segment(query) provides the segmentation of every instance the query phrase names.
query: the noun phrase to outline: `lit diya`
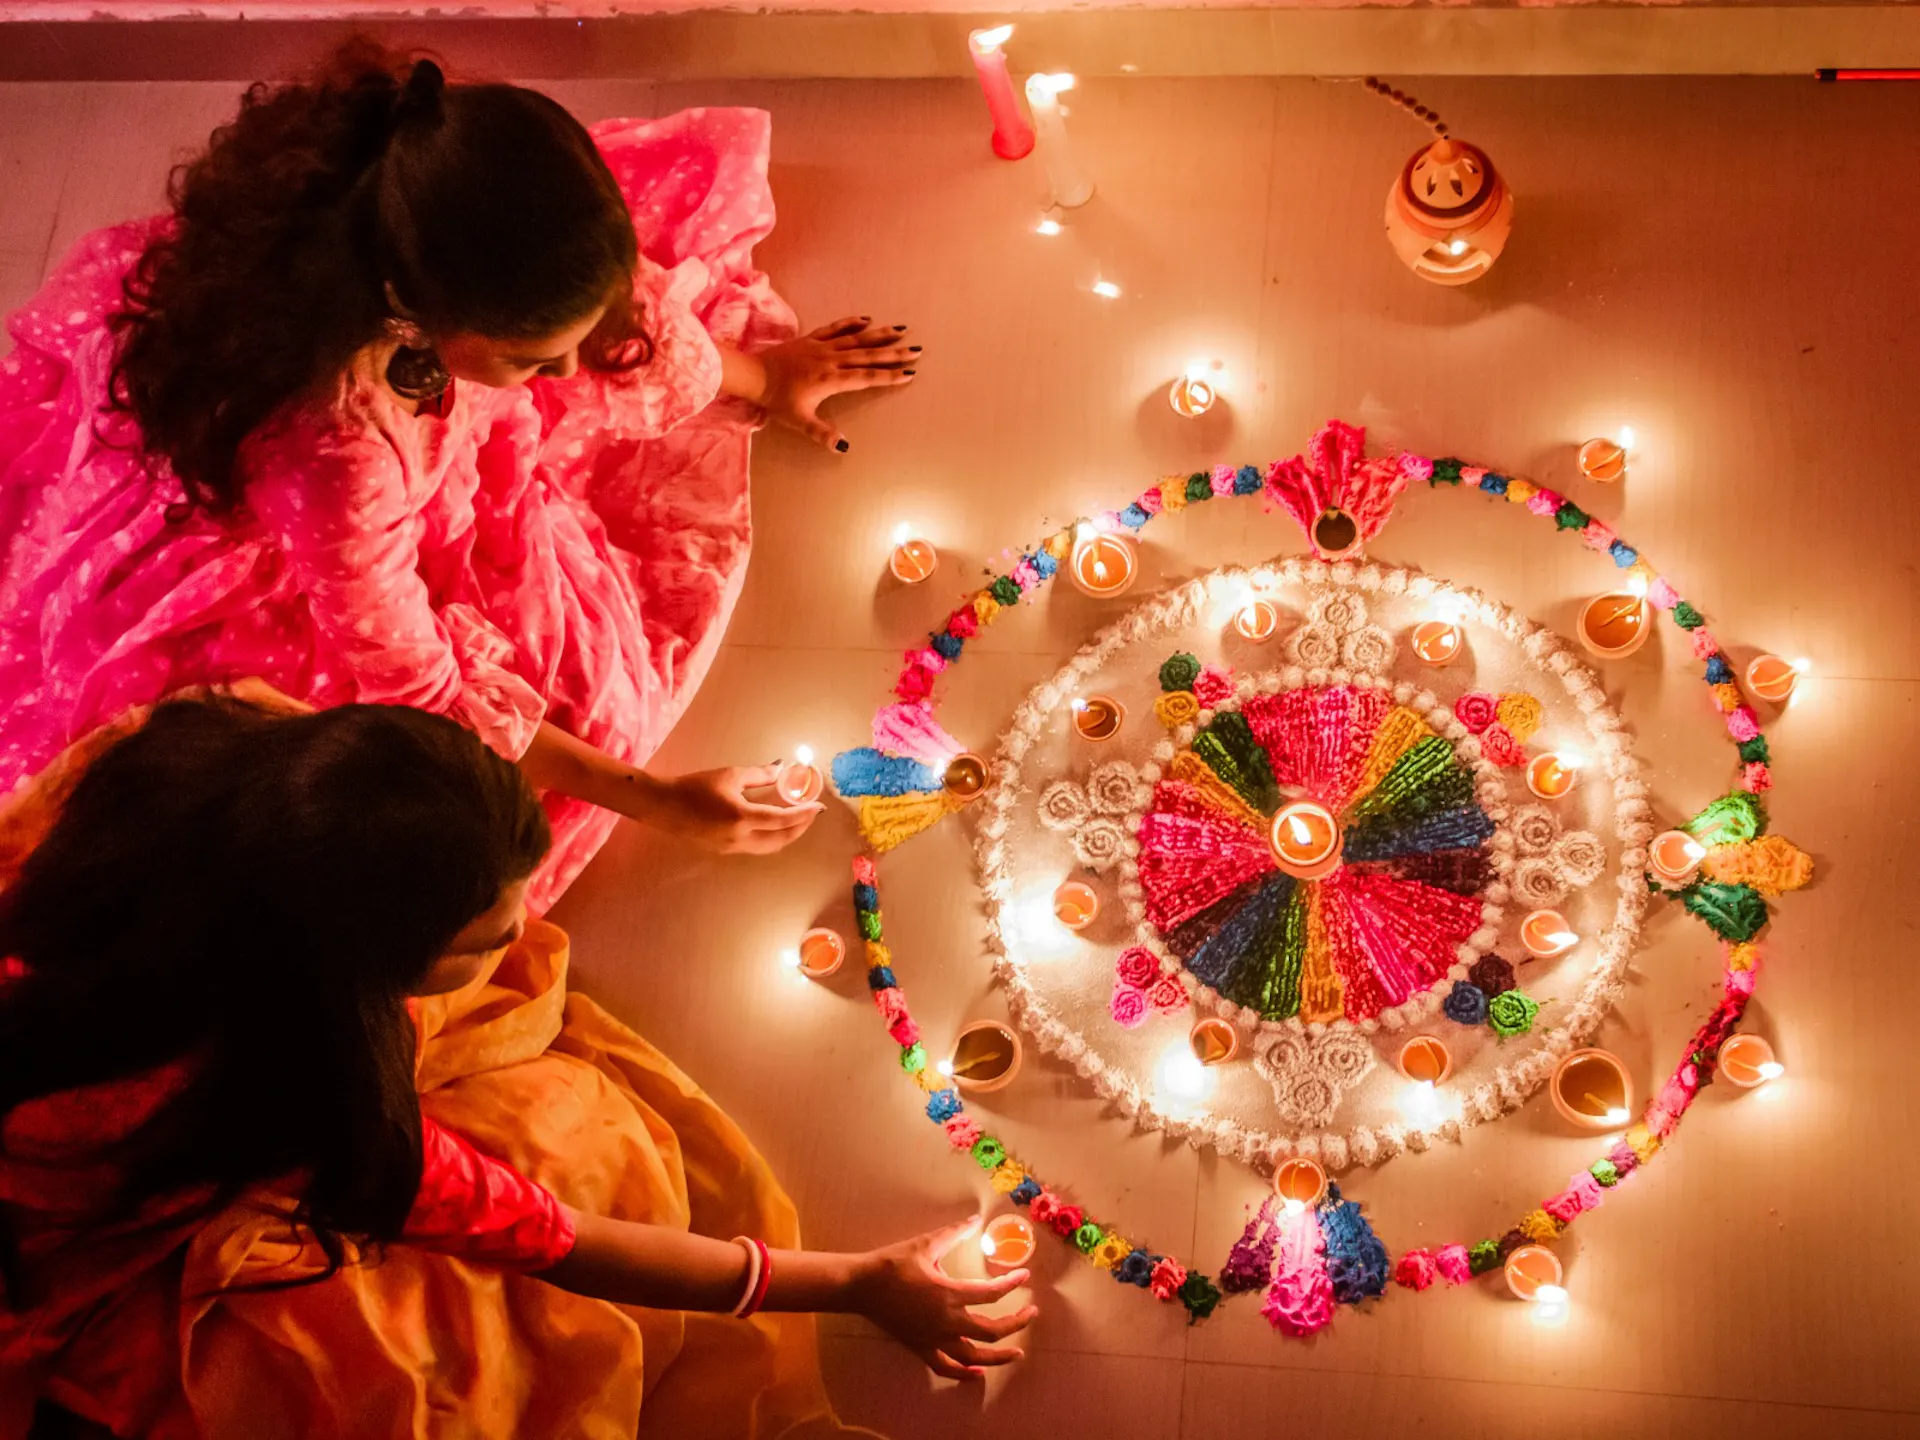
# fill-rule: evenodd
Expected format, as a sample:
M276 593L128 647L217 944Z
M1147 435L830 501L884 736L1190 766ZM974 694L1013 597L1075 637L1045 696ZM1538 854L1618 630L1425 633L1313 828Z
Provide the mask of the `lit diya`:
M801 937L797 951L797 966L801 973L811 979L822 979L838 970L845 958L846 950L844 939L832 929L815 928L809 930Z
M776 795L784 803L791 806L811 803L817 800L824 788L824 778L820 770L813 764L814 753L810 746L800 745L795 748L795 758L783 764L777 773L775 784Z
M1611 1053L1594 1047L1573 1052L1562 1059L1553 1072L1549 1090L1555 1108L1563 1118L1582 1129L1599 1131L1623 1128L1631 1120L1632 1084L1622 1060Z
M1244 606L1235 614L1234 628L1244 638L1252 642L1262 642L1272 637L1278 628L1279 620L1278 608L1270 601L1263 599L1254 599Z
M1505 1280L1512 1293L1521 1300L1531 1301L1537 1299L1542 1288L1561 1285L1564 1274L1563 1267L1556 1254L1545 1246L1530 1244L1517 1247L1507 1257L1504 1268Z
M1416 657L1425 664L1437 667L1450 663L1458 654L1464 642L1464 633L1459 625L1438 619L1423 621L1415 627L1412 637L1412 648Z
M1783 703L1792 696L1801 672L1801 665L1770 654L1763 654L1751 661L1746 671L1747 687L1752 694L1761 699L1774 703Z
M1201 1064L1209 1066L1223 1064L1232 1060L1239 1052L1240 1042L1237 1030L1226 1020L1216 1017L1206 1017L1196 1022L1190 1031L1189 1042L1193 1055Z
M1603 437L1589 440L1582 445L1578 453L1578 467L1586 478L1604 483L1617 482L1626 476L1628 454L1626 448L1615 440Z
M1074 729L1080 737L1092 741L1104 741L1112 738L1119 732L1126 711L1118 701L1103 695L1093 695L1074 699L1071 706Z
M894 577L905 584L917 584L929 578L937 568L938 552L931 542L914 534L908 525L903 524L895 530L893 547L889 559L889 568Z
M1025 1217L1011 1212L994 1216L984 1228L979 1243L987 1269L997 1273L1006 1273L1029 1265L1035 1250L1035 1231L1030 1221Z
M1527 765L1525 776L1528 789L1537 797L1544 799L1558 799L1570 793L1577 779L1579 765L1574 756L1550 752L1535 756Z
M1402 1046L1396 1058L1397 1067L1406 1078L1417 1083L1436 1085L1445 1081L1452 1071L1450 1050L1439 1038L1429 1035L1418 1035L1408 1039Z
M986 1093L1002 1089L1016 1077L1022 1063L1022 1047L1018 1037L1004 1024L990 1020L974 1022L963 1029L956 1040L948 1065L942 1068L962 1091Z
M1270 829L1270 846L1276 866L1285 873L1298 879L1317 880L1331 873L1341 864L1341 833L1337 822L1327 808L1311 801L1296 801L1281 808L1274 817Z
M1137 574L1137 549L1131 537L1089 530L1076 543L1071 553L1069 571L1075 586L1088 595L1100 598L1119 596L1131 586Z
M1671 886L1684 886L1692 881L1707 853L1705 847L1684 831L1673 830L1657 835L1648 848L1649 867L1660 880Z
M1536 958L1549 959L1563 954L1579 942L1578 934L1572 931L1566 918L1562 913L1554 910L1543 909L1530 912L1521 923L1520 935L1523 946Z
M1280 1163L1275 1169L1274 1188L1288 1214L1297 1215L1320 1200L1326 1190L1327 1178L1325 1170L1315 1161L1302 1157L1292 1157Z
M963 752L950 761L943 774L943 787L950 794L963 801L971 801L984 791L990 774L988 762L982 757L971 752Z
M1770 1044L1762 1036L1742 1032L1729 1037L1720 1048L1717 1059L1718 1074L1737 1087L1750 1089L1777 1078L1784 1073L1784 1066L1778 1062Z
M1187 418L1195 418L1207 412L1217 400L1217 392L1209 381L1191 370L1172 383L1168 395L1169 403L1175 413Z
M1651 629L1651 608L1645 597L1628 592L1610 592L1591 599L1580 613L1577 632L1582 643L1589 652L1602 659L1624 658L1634 653L1644 644Z
M1057 887L1053 897L1054 914L1061 924L1072 930L1080 930L1092 923L1099 911L1099 901L1096 892L1085 882L1070 879Z

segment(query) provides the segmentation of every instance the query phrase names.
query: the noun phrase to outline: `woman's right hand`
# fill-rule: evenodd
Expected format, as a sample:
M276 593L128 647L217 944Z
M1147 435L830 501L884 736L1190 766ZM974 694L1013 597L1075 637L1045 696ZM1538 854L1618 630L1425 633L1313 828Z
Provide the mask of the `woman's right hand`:
M873 1252L863 1258L854 1293L854 1309L898 1339L938 1375L955 1379L979 1379L987 1366L1006 1365L1024 1353L1016 1347L994 1344L1025 1328L1038 1312L1033 1304L1006 1316L985 1316L970 1308L998 1300L1030 1279L1025 1269L981 1281L949 1277L938 1265L945 1253L980 1230L981 1215L970 1219Z
M773 786L780 770L777 765L750 767L726 767L667 778L649 777L644 813L634 818L722 853L771 854L798 840L825 807L817 801L796 805L769 804L749 798L746 792Z

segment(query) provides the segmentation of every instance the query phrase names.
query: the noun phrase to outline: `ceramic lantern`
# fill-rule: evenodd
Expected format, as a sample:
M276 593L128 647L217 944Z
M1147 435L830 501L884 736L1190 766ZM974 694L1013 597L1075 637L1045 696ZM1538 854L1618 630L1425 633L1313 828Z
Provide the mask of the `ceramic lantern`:
M1512 228L1513 195L1485 153L1475 146L1443 135L1409 158L1391 189L1386 206L1387 236L1400 260L1425 280L1448 286L1464 285L1486 274L1501 252Z

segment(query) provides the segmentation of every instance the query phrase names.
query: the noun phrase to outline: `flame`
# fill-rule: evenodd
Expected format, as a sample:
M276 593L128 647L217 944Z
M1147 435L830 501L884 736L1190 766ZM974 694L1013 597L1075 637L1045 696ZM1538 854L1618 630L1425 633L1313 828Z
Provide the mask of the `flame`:
M814 763L815 753L811 747L805 744L795 746L794 754L795 762L803 766L810 766Z
M1765 1080L1775 1079L1784 1074L1784 1065L1776 1061L1766 1061L1756 1067L1758 1073Z
M784 949L778 954L782 964L793 969L799 969L801 965L801 957L798 949Z
M1054 72L1052 73L1038 73L1029 77L1027 84L1030 94L1037 89L1050 98L1075 87L1076 77L1070 72Z
M983 1233L979 1242L981 1251L983 1255L990 1258L996 1254L997 1246L991 1234Z
M1576 943L1579 938L1577 934L1569 931L1562 930L1551 932L1544 937L1547 944L1558 946L1567 946Z
M1623 451L1631 452L1636 442L1635 432L1631 426L1623 426L1619 431L1617 443Z
M1045 236L1057 236L1062 232L1062 226L1058 221L1050 217L1043 217L1035 226L1036 233Z
M896 547L904 545L913 537L913 530L909 523L903 521L895 529L893 533L893 543Z
M1011 37L1015 28L1011 23L993 28L978 30L971 33L969 38L976 52L983 55L997 52Z
M1313 839L1312 831L1298 815L1287 817L1287 826L1294 841L1302 845L1310 844Z
M1115 284L1103 279L1095 282L1092 287L1093 292L1102 297L1110 299L1117 298L1121 295L1120 288Z

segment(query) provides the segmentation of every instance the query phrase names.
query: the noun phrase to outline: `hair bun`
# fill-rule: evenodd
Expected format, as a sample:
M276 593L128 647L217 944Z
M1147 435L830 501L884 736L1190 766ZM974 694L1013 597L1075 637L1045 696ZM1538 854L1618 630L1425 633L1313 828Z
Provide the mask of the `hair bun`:
M437 63L429 59L421 59L413 65L404 86L400 109L403 115L419 115L438 117L441 109L441 98L446 85L444 73Z

